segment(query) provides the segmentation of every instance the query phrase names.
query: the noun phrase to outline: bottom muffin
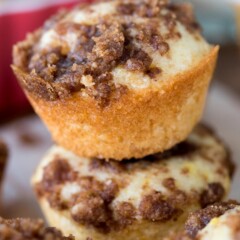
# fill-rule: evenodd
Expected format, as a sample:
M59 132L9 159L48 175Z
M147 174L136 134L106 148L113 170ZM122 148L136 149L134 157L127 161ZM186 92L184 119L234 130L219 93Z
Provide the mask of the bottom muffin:
M0 218L0 239L3 240L74 240L74 237L70 236L68 237L64 237L60 231L54 228L44 226L43 221L39 220L29 219L7 219Z
M141 159L126 160L121 162L82 158L58 146L52 147L40 164L32 180L32 184L44 213L51 225L60 229L66 235L73 234L77 240L84 240L88 237L99 240L121 240L125 238L129 240L162 239L172 231L180 231L190 212L222 200L228 194L232 169L232 165L225 147L212 131L201 125L196 128L186 141L179 144L170 150L160 154L151 155Z
M175 233L169 234L171 235L163 240L240 240L240 203L233 201L227 201L229 202L216 203L205 208L194 212L190 214L185 224L185 231L179 233Z

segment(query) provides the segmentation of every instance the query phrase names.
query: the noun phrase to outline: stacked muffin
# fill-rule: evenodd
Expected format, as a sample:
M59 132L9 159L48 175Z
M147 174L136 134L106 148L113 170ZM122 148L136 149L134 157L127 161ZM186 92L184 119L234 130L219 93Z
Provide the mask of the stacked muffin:
M41 29L28 36L26 40L16 45L14 49L14 63L12 67L19 81L35 110L46 124L58 146L53 146L43 159L33 177L32 183L36 192L43 211L51 225L58 228L66 235L73 235L79 240L88 238L99 239L163 239L172 231L180 231L190 212L207 206L225 198L229 190L232 167L227 150L211 130L202 125L196 126L202 114L209 83L213 73L219 48L208 44L202 37L189 5L174 5L165 0L115 0L79 6L69 12L62 12L48 21Z

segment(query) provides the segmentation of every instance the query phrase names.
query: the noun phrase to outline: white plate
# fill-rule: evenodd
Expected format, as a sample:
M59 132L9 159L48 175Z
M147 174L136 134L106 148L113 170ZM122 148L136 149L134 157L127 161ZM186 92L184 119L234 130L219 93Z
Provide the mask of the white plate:
M46 129L41 122L36 116L31 116L14 122L0 128L0 137L4 138L8 144L11 152L4 185L3 198L3 203L1 215L5 217L41 217L42 215L30 186L30 179L33 172L41 158L52 144L50 137ZM216 129L218 133L230 147L232 151L233 159L240 164L240 100L229 92L219 85L215 85L211 90L208 100L206 111L204 118L205 122L209 124ZM232 190L231 197L240 200L240 189L239 185L240 181L240 171L238 170L235 176ZM35 139L35 143L29 144L23 144L20 140L22 134L32 135Z

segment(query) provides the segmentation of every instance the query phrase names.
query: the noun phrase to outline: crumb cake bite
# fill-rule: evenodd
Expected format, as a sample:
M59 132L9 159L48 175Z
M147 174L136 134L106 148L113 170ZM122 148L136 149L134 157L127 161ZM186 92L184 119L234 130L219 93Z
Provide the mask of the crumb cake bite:
M120 160L141 157L168 149L185 139L201 116L209 83L214 69L217 56L218 48L208 44L201 35L199 26L195 19L190 5L184 4L178 5L172 4L165 0L118 0L97 2L90 5L81 5L68 12L62 12L46 22L42 28L29 35L26 40L17 44L14 48L13 58L14 62L12 67L20 83L36 111L47 125L54 139L58 144L80 156Z
M235 201L227 201L229 202L216 203L205 208L191 213L188 218L185 224L185 231L179 234L174 233L169 237L168 237L163 240L240 240L240 204Z
M51 225L62 230L64 234L72 234L79 240L90 236L94 239L131 239L161 239L168 234L171 230L176 231L180 230L190 212L222 200L228 193L233 168L227 151L222 143L206 127L198 126L186 141L163 153L148 156L142 159L118 162L111 160L107 162L101 159L81 158L59 146L52 147L40 164L32 180L32 184L44 213Z
M54 228L50 227L45 227L43 221L39 220L29 219L20 219L22 218L14 219L4 219L0 217L0 239L3 240L74 240L75 238L71 236L67 237L64 237L60 231Z

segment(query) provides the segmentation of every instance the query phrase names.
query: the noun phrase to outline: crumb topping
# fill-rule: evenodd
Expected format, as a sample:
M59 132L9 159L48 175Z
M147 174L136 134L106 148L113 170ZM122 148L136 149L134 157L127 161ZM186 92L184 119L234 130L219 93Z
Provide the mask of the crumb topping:
M221 202L215 203L206 207L206 208L195 211L189 214L185 224L185 230L180 232L173 232L163 240L197 240L206 239L208 240L219 239L220 233L226 236L221 235L221 239L232 239L237 240L239 236L240 231L239 227L240 219L240 204L235 201L231 200L227 202ZM225 228L226 231L223 230L221 233L218 231Z
M126 160L119 162L112 160L107 161L100 159L79 159L75 161L76 156L63 150L59 149L49 155L51 161L44 166L42 174L37 181L35 181L34 187L38 197L46 199L52 208L61 211L67 211L75 222L94 228L101 232L106 233L112 231L118 231L127 227L137 221L141 221L162 222L173 221L183 214L186 208L192 205L206 206L222 199L225 195L230 175L230 170L224 167L221 173L217 170L221 167L225 166L225 161L229 161L226 151L216 138L207 131L203 126L199 126L187 141L181 143L170 150L160 154L151 155L141 159ZM206 150L202 156L203 150ZM181 169L185 169L184 173Z
M68 237L64 237L60 231L54 228L48 227L44 227L43 221L39 220L27 219L16 219L6 220L2 218L0 218L0 233L1 239L22 240L74 240L74 237L70 236Z
M187 220L185 224L185 228L187 233L189 237L194 238L200 230L201 230L206 227L209 222L214 218L218 217L224 214L229 210L234 208L240 205L236 202L234 201L230 201L228 202L220 203L216 203L205 208L192 213L190 215Z
M173 207L169 200L164 200L164 196L159 192L154 192L150 194L145 196L144 196L140 203L140 204L139 208L140 212L145 219L152 221L167 221L171 219L178 214L179 210L179 209Z
M127 86L120 84L116 84L113 80L113 70L120 66L131 72L137 72L141 73L154 81L166 70L155 65L152 57L150 53L156 52L162 57L166 56L170 51L170 41L178 41L182 37L177 25L181 24L193 35L199 35L199 27L194 18L192 10L190 6L186 4L177 5L171 4L165 0L129 0L127 1L106 2L109 6L113 5L114 11L107 14L99 15L96 22L86 23L83 21L76 21L77 16L76 12L85 14L89 13L90 19L97 11L98 3L91 5L85 5L70 12L62 12L45 23L45 26L39 31L32 35L23 43L18 44L15 50L15 54L14 64L30 74L31 77L37 81L30 82L26 87L29 91L33 91L38 96L47 100L55 101L54 100L68 97L75 92L83 92L96 100L99 106L104 107L108 106L112 100L116 100L123 95L128 90ZM45 44L44 40L50 37L52 42Z
M97 181L93 176L82 176L75 173L73 168L70 169L67 160L57 158L44 168L43 180L35 185L35 190L39 198L46 197L51 207L60 210L70 210L72 219L79 223L94 227L101 232L106 233L112 230L119 230L124 228L136 221L137 217L145 220L152 221L165 222L176 218L182 214L182 210L177 207L187 200L186 193L179 191L174 192L167 198L160 192L154 191L143 196L138 208L137 208L130 202L118 202L113 208L112 203L118 194L122 184L113 178L109 178L106 182ZM70 201L65 201L61 195L62 184L67 184L72 182L76 182L81 190L71 196ZM61 174L55 172L61 169ZM73 181L72 175L75 176ZM97 160L101 162L104 160ZM65 176L71 176L70 178Z

